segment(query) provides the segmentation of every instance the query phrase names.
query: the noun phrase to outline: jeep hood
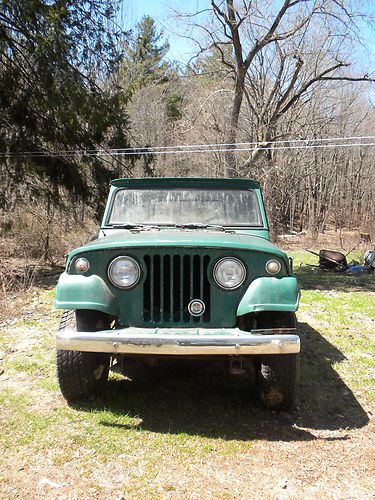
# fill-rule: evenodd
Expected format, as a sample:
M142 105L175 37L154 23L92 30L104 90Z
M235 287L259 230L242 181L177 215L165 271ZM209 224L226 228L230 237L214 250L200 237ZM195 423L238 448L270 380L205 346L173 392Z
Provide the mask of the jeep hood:
M228 232L220 232L208 230L183 230L179 229L155 231L149 230L136 232L118 229L115 234L111 234L88 243L70 252L69 257L85 252L133 248L162 247L178 247L180 248L189 247L219 248L231 250L250 250L265 253L270 253L286 259L286 254L268 240L257 236L242 233Z

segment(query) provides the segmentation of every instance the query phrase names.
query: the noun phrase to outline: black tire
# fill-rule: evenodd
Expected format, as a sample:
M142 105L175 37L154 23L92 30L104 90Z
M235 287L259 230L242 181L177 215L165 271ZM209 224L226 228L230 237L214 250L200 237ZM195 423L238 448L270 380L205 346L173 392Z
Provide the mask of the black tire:
M262 356L259 368L258 379L258 389L260 398L263 404L267 409L282 410L288 411L294 409L296 400L297 386L299 375L299 354L287 354L283 355L270 355Z
M76 403L80 402L84 403L92 401L102 393L108 379L110 356L106 354L85 352L66 350L57 350L57 376L61 391L68 403ZM79 331L95 331L109 327L109 319L107 315L94 311L82 311L68 310L63 313L60 324L59 330L71 329Z
M296 400L299 372L300 358L299 354L282 354L278 355L266 355L260 356L257 365L256 389L262 403L267 409L282 410L286 411L294 409ZM269 315L263 319L261 328L297 328L297 323L295 313L275 313L275 316Z

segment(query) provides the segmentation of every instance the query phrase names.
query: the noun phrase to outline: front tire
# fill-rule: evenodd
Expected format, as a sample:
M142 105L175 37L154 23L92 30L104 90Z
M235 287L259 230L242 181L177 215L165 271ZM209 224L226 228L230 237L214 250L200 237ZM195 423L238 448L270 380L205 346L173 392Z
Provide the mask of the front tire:
M263 405L268 409L289 411L294 409L296 401L297 390L299 375L300 358L299 354L282 354L278 355L265 355L261 356L257 365L257 391ZM297 328L297 321L294 313L277 313L273 315L266 314L261 320L259 328Z
M81 402L85 403L93 400L103 392L108 378L110 357L106 354L66 350L57 350L57 376L62 394L69 404L74 403ZM82 311L68 310L63 313L60 325L59 330L94 331L102 329L109 328L109 319L107 315L94 311Z
M283 355L266 355L261 357L258 376L258 388L261 401L267 409L282 410L288 411L294 409L296 398L297 387L299 372L299 354L287 354Z

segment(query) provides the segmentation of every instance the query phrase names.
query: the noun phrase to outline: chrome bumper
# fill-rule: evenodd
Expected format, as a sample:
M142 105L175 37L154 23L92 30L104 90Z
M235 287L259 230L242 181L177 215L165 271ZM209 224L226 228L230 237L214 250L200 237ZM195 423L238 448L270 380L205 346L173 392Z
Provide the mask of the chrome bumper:
M57 331L57 348L66 350L120 354L171 355L248 355L271 354L287 354L300 352L300 340L295 329L278 329L256 330L245 332L236 328L229 329L181 328L141 328L129 327L127 328L94 332L79 332L71 330Z

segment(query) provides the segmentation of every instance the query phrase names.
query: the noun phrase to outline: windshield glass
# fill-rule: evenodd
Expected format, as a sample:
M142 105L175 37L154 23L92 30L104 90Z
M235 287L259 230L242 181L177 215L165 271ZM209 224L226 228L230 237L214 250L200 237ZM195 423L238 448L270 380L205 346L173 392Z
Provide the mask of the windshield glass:
M184 189L120 189L115 194L109 218L106 224L151 224L164 225L187 224L191 223L230 226L261 226L262 222L256 192L248 190Z

